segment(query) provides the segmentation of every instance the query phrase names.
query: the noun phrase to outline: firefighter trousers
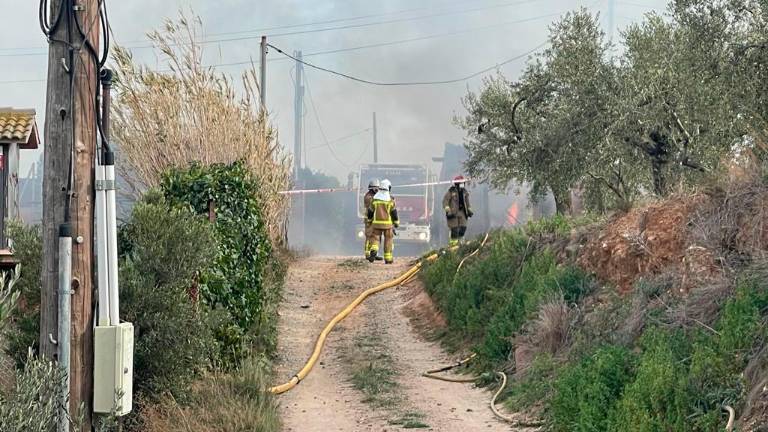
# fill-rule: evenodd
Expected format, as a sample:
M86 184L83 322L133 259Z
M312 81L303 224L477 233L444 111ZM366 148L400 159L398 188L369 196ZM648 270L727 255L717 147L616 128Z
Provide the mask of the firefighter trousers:
M448 224L450 235L449 245L454 246L458 245L463 238L466 232L467 228L467 217L463 211L459 211L458 214L454 215L450 218L448 218Z
M371 236L367 239L370 246L370 251L375 251L378 253L380 246L380 237L384 236L384 242L383 247L384 251L383 256L386 261L392 261L393 259L394 237L392 228L387 229L373 228L371 230Z

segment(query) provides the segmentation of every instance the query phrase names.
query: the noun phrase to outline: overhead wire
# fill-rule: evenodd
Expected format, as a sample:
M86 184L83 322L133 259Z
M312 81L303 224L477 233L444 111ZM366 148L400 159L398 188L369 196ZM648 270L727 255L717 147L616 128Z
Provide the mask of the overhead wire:
M266 44L270 47L274 49L279 53L304 65L312 68L318 70L358 82L365 84L380 86L408 86L448 84L452 83L463 82L504 65L526 57L536 52L548 44L548 41L546 41L523 53L476 72L470 74L465 76L453 79L428 81L394 82L388 82L374 81L353 76L349 74L341 72L317 65L297 58L289 54L272 44Z
M329 141L329 144L339 143L351 138L361 135L372 130L372 128L368 128L343 136L333 140ZM326 144L320 144L320 145L309 147L308 150L313 150L322 148L326 147Z
M324 146L328 148L333 158L339 163L346 168L353 168L362 158L367 150L367 145L364 149L363 153L351 165L346 163L339 158L328 139L320 119L312 94L307 74L304 75L305 81L305 85L315 119L324 142Z
M517 0L512 2L508 2L479 7L421 15L413 17L408 17L363 23L304 30L293 31L289 32L266 34L267 38L272 38L332 31L354 29L405 22L424 20L446 16L470 13L486 10L495 9L514 6L537 1L538 0ZM203 39L194 43L204 45L247 40L260 39L263 35L257 35L226 38ZM37 56L46 55L45 51L38 53L0 53L0 57ZM126 46L125 48L136 49L147 49L156 47L151 43L147 43L143 45ZM176 46L180 44L171 44L171 46Z

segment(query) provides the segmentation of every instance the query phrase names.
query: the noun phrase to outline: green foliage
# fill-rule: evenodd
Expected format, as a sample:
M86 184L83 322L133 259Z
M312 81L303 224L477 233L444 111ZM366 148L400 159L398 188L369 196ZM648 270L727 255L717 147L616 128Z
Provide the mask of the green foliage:
M720 318L713 330L700 328L684 330L652 328L645 331L639 342L637 359L632 361L637 366L630 369L622 381L625 386L609 393L611 397L599 398L591 396L578 403L573 402L574 389L586 384L578 380L592 381L594 377L586 366L591 360L565 366L558 382L552 404L552 420L556 430L591 430L652 432L666 430L707 431L723 430L722 406L726 404L738 407L744 400L747 391L743 374L750 355L767 335L764 326L765 313L768 301L765 282L758 277L750 277L748 269L747 276L742 277L735 295L726 302ZM627 350L615 345L608 345L612 350ZM583 358L590 359L595 354L588 354ZM604 419L596 423L598 417Z
M27 359L29 348L36 352L38 347L40 312L40 298L42 254L42 240L39 226L26 226L16 222L11 222L8 228L8 236L13 240L14 254L21 264L19 268L19 280L16 286L20 294L17 308L13 312L11 318L12 324L5 329L5 336L7 340L6 352L13 358L18 368L22 367Z
M517 230L497 233L487 248L483 257L462 268L461 272L456 273L461 251L457 254L447 254L427 267L424 273L427 289L436 300L448 323L451 334L460 339L476 341L475 349L480 367L499 365L507 361L512 346L510 339L536 311L541 301L556 293L562 294L568 303L577 302L592 289L593 284L588 276L574 267L557 265L553 256L545 250L537 250L525 235Z
M121 317L137 326L134 354L135 391L144 398L155 400L168 393L183 401L193 380L212 365L217 350L208 309L204 304L194 303L194 288L199 274L209 269L215 258L215 253L209 245L214 242L214 231L208 222L185 209L170 208L160 200L154 203L140 202L135 205L130 219L122 229L123 258L120 263L121 297Z
M0 429L4 432L21 432L32 431L51 432L55 431L58 419L58 409L62 395L64 374L54 363L29 356L25 361L23 370L18 374L15 389L6 401L0 395Z
M557 373L558 365L551 355L545 354L541 354L536 357L528 369L526 369L522 378L511 383L507 391L502 395L505 399L505 403L510 410L517 412L525 410L537 404L549 401L554 391L553 380Z
M608 414L621 394L625 385L632 377L632 370L635 360L631 353L623 347L605 346L597 350L594 354L584 357L575 365L564 370L555 383L555 393L550 406L553 432L570 432L603 431L607 430Z
M564 236L569 234L572 227L569 218L561 214L557 214L551 217L532 220L528 221L525 226L525 232L530 236L537 236L547 234L556 234L554 235Z
M689 430L686 426L686 416L689 403L689 397L686 369L684 361L689 351L689 344L684 334L677 332L672 334L652 329L644 335L641 342L643 351L633 381L626 388L610 417L611 430L621 431L628 430L650 432L664 430Z
M247 352L246 345L250 343L267 352L272 352L276 343L276 305L279 299L281 268L275 257L265 227L259 202L257 198L259 186L242 161L227 165L220 164L204 167L196 163L185 169L172 169L163 176L161 188L167 199L174 204L188 208L198 214L208 214L211 206L215 207L215 223L216 241L206 245L217 252L215 265L202 275L200 286L202 297L209 306L225 310L229 317L217 333L227 363L236 364Z
M696 2L685 0L671 0L667 16L649 13L643 21L629 26L622 34L623 49L611 50L599 24L599 17L583 9L565 15L551 26L550 47L532 59L518 81L509 81L501 76L488 79L479 93L470 92L463 100L468 114L456 122L468 132L468 170L473 177L489 180L493 185L503 187L514 181L531 182L533 199L551 191L560 213L568 209L569 189L579 187L585 192L585 204L592 209L625 208L647 191L667 196L677 184L697 184L707 180L707 173L717 173L737 145L765 159L768 126L766 80L768 73L767 49L768 5L760 0Z
M19 279L19 266L9 275L5 271L0 275L0 330L2 330L13 310L15 309L20 293L15 287L16 284Z

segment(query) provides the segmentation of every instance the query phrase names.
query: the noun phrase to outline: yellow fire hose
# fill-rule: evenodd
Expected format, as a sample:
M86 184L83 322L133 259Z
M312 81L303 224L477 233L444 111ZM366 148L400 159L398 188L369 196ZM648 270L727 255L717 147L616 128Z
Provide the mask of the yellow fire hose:
M310 357L302 369L297 373L286 383L268 388L269 392L275 394L280 394L292 389L304 379L311 371L319 358L328 335L337 324L345 318L361 303L368 297L381 291L401 285L413 279L420 270L424 262L434 261L439 255L435 253L427 257L412 267L397 278L374 287L367 290L362 293L343 310L332 319L321 332L316 342L315 347Z
M489 404L492 411L496 417L516 427L532 428L542 426L544 422L530 421L531 422L517 420L502 414L496 407L496 401L507 385L507 375L500 371L496 373L501 379L501 384L493 396ZM448 371L466 364L477 356L473 353L472 355L460 361L455 364L426 371L421 375L428 378L449 382L460 383L473 383L479 380L481 377L456 378L437 375L437 373Z

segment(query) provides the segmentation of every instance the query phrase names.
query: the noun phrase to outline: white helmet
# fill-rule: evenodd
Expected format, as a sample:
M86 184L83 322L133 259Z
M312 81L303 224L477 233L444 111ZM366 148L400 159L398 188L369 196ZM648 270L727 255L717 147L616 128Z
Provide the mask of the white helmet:
M391 191L392 184L391 183L388 179L385 179L380 182L380 189L386 190L387 191Z
M378 178L374 178L370 179L368 186L369 189L379 188L380 186L380 182Z

